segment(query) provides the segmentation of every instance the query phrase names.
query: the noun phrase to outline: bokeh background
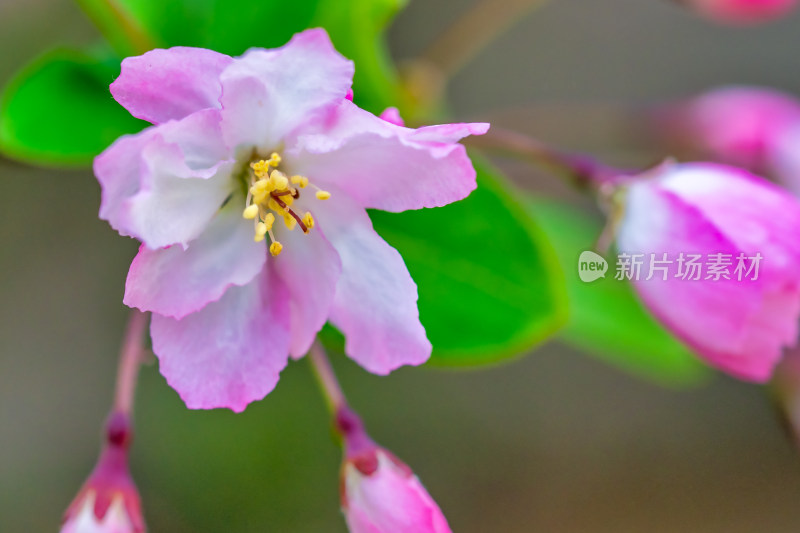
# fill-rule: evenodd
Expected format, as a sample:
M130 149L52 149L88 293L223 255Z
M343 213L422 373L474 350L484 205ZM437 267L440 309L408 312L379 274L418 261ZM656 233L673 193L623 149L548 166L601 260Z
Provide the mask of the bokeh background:
M557 343L552 343L512 363L482 371L403 369L385 378L370 375L339 355L334 362L353 405L362 412L373 435L413 466L440 504L456 532L795 532L800 526L800 464L763 389L718 376L704 387L672 391L640 380ZM96 460L100 428L111 398L119 340L128 311L121 304L124 276L137 247L96 218L100 189L89 172L32 169L0 159L0 533L55 532L61 514ZM754 29L719 28L694 18L664 0L556 0L510 29L455 76L448 90L455 119L490 120L573 148L594 151L613 161L649 160L660 155L644 148L629 122L638 106L726 83L760 83L794 91L800 81L798 16ZM345 532L338 508L338 449L332 441L324 408L305 361L290 364L276 391L241 414L188 411L152 365L142 372L136 415L139 428L132 461L152 532ZM0 83L35 55L56 43L87 44L99 35L70 0L0 0ZM418 55L447 24L472 5L473 0L412 0L390 31L391 52L401 61ZM551 178L519 164L500 161L520 186L561 196L568 194Z

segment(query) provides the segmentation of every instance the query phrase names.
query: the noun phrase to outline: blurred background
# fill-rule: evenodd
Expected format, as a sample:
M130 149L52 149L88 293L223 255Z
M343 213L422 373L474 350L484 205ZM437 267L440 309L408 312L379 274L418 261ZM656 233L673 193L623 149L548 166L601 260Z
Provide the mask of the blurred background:
M374 437L412 465L445 512L455 532L795 532L800 526L800 464L763 389L718 376L705 386L689 390L670 390L639 380L562 345L552 343L512 363L482 371L403 369L385 378L370 375L339 355L333 359L353 406L361 411ZM0 533L56 532L62 513L96 460L100 429L111 399L119 341L127 314L121 300L127 266L137 247L96 218L100 189L89 172L36 170L0 159ZM649 102L683 96L723 83L757 83L795 91L800 81L800 16L751 29L721 28L694 18L664 0L555 0L499 38L456 75L448 89L454 119L485 120L531 133L545 140L604 155L610 161L650 161L662 155L645 150L630 124L632 110ZM132 463L152 532L345 532L337 493L340 453L331 438L324 406L305 361L289 364L276 391L241 414L188 411L152 365L142 372L136 412L138 431ZM5 83L15 70L56 43L87 44L98 40L97 32L70 0L0 0L0 83ZM399 61L417 56L446 25L471 6L472 0L412 0L389 32L392 53ZM567 196L556 180L519 164L499 161L521 187Z

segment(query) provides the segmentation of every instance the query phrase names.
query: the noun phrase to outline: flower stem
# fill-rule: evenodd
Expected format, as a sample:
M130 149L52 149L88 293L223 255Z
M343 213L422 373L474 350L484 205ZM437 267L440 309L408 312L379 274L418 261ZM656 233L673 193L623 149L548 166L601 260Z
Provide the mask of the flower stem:
M119 413L129 416L132 412L134 395L139 369L141 365L144 352L142 342L146 327L148 323L148 314L134 309L130 313L121 348L114 401L112 412Z
M418 60L435 65L447 77L451 77L465 65L481 50L505 30L530 12L546 4L546 0L509 0L499 3L495 0L478 0L476 4L458 19L434 41Z
M464 143L468 145L488 150L492 150L518 157L543 167L547 170L564 178L580 189L597 189L606 184L612 184L624 177L639 172L623 169L619 169L607 166L588 155L568 153L519 132L493 127L486 135L467 138Z
M341 409L347 406L346 399L327 355L320 342L317 339L312 346L309 353L309 357L313 371L316 377L329 411L335 416Z
M116 0L77 0L77 2L91 20L119 53L124 56L139 55L155 48L157 44L155 40L127 10Z

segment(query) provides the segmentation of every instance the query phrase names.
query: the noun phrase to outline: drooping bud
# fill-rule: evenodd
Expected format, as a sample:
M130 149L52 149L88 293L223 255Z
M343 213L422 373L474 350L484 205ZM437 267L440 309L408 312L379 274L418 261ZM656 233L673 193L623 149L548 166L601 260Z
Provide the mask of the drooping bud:
M676 152L687 158L708 159L719 162L743 167L760 174L770 174L774 172L777 145L782 143L787 130L800 123L800 100L791 95L770 88L743 86L726 86L709 91L686 100L661 106L653 115L653 128L657 136L668 144L671 152Z
M337 416L337 426L344 439L345 459L342 468L341 490L342 506L350 533L451 533L451 529L439 507L410 468L387 450L375 444L365 431L359 418L348 407L342 407Z
M87 480L65 513L61 533L143 533L145 528L138 491L130 474L128 460L128 451L133 436L129 417L121 413L114 413L109 419L107 426L104 446L97 464Z

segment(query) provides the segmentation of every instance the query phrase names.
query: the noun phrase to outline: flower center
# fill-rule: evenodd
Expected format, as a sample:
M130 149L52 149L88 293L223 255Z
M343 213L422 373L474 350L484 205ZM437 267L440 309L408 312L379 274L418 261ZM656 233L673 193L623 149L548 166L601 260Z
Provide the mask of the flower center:
M300 189L310 187L316 190L315 197L320 200L330 199L330 193L321 189L310 183L307 177L296 175L289 177L279 169L281 158L279 154L274 152L269 159L254 160L249 166L249 187L243 217L254 221L255 241L260 243L269 235L270 242L269 251L274 257L281 253L283 246L274 236L273 227L277 217L281 217L287 229L292 230L298 227L306 234L314 227L314 219L310 212L299 210L295 203L300 197Z

